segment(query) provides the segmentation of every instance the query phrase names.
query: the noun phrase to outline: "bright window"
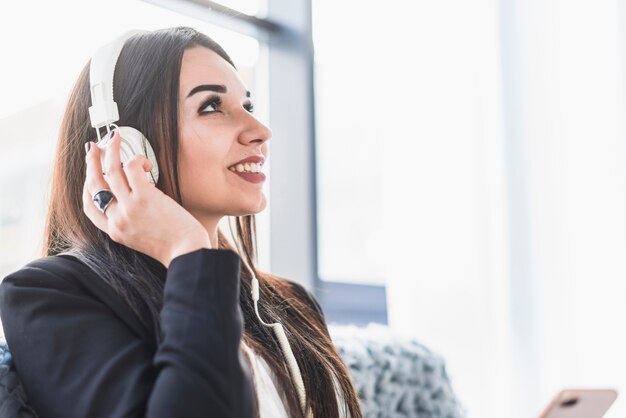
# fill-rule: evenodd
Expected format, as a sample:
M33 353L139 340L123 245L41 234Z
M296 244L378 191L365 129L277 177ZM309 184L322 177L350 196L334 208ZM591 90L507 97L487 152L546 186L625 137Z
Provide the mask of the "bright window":
M125 31L136 28L149 30L182 25L191 26L209 35L224 47L234 61L255 98L258 118L267 119L267 84L264 55L266 48L255 39L139 0L109 0L105 2L88 2L73 0L37 3L37 12L33 14L32 5L24 2L12 2L10 7L4 6L3 17L8 17L0 27L0 57L12 57L0 64L0 89L2 96L0 103L0 145L3 151L0 155L0 277L39 256L46 211L50 175L60 122L66 99L76 78L97 47L110 41ZM269 211L257 215L260 247L268 245ZM266 253L258 263L266 269L270 261Z
M384 63L371 58L372 48L377 35L369 29L375 19L375 8L360 8L356 1L340 2L313 1L313 38L315 50L315 100L317 164L318 258L320 279L327 281L373 284L384 284L382 248L385 244L382 233L381 166L380 154L387 141L376 125L366 122L377 116L383 93L376 88L377 80L372 80L372 75L382 72ZM356 12L355 8L359 9L359 19L350 20L350 30L346 30L346 17Z

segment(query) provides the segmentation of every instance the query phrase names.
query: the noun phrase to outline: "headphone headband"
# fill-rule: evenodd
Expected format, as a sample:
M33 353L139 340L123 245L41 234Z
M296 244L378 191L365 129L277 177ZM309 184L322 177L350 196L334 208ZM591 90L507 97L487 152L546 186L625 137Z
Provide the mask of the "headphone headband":
M99 48L91 59L90 68L90 88L92 105L89 109L91 124L98 132L98 138L100 135L99 128L109 125L119 120L119 115L118 108L113 96L113 79L116 62L126 41L136 34L148 32L141 30L132 30L125 33L114 41Z

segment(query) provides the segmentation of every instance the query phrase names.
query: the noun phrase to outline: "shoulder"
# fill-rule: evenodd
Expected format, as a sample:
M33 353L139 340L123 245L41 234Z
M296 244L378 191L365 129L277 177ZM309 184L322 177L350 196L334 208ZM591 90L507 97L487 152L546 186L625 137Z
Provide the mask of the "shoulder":
M72 257L58 255L39 258L28 263L22 267L6 276L0 284L0 294L4 294L9 289L16 287L47 287L61 289L67 289L77 287L79 282L78 278L86 274L84 265Z
M61 312L71 313L73 307L84 305L83 301L90 299L85 293L76 279L80 271L75 262L60 256L51 256L34 260L6 276L0 284L0 315L7 340L10 334L26 333L25 327L32 325L36 327L42 324L49 325L52 313Z
M40 258L32 261L4 277L0 285L0 313L3 318L17 310L32 308L39 308L46 304L52 304L57 300L71 296L75 297L84 296L88 293L86 287L81 284L86 281L93 281L94 273L73 257L56 255Z
M16 325L21 327L29 323L29 319L49 321L53 313L60 318L70 315L103 315L120 319L138 335L146 337L151 333L114 289L95 272L77 258L68 254L62 254L42 258L32 261L5 277L0 284L0 317L4 325Z

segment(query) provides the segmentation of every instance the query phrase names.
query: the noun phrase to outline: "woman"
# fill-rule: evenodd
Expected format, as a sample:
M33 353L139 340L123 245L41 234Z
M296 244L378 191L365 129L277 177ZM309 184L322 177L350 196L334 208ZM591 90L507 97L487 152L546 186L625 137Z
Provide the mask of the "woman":
M255 269L256 241L254 215L267 206L261 183L248 181L236 171L255 168L236 163L254 155L263 165L271 132L252 115L252 99L227 53L210 38L192 29L180 27L135 35L125 43L115 67L113 87L122 125L137 128L149 139L161 172L155 187L145 177L153 165L141 155L121 165L119 133L114 135L105 150L93 145L88 110L90 105L89 64L84 68L70 96L60 130L45 237L45 256L6 277L0 286L0 311L8 345L30 402L41 417L196 417L304 416L293 382L275 335L257 319L251 297L252 273L260 280L261 302L258 315L266 322L282 322L303 378L307 409L316 417L361 416L358 399L348 373L330 339L322 311L312 295L301 285ZM217 226L223 216L236 216L236 251ZM99 190L110 189L114 198L99 210L92 198Z

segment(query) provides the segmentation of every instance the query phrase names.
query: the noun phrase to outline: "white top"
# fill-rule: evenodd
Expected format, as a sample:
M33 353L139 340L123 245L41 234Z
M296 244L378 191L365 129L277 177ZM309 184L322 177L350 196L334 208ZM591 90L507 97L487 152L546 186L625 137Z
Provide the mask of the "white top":
M265 360L257 354L242 340L241 347L246 350L250 358L253 369L254 377L254 383L259 403L259 418L289 418L285 406L277 389L278 386L275 375ZM338 399L338 406L341 417L349 417L349 413L343 407L343 398L339 391L338 384L335 377L331 375L333 379L335 388L335 392Z
M289 418L282 400L277 390L277 386L274 380L275 376L267 363L263 358L259 356L242 340L241 347L245 349L250 359L253 368L254 380L254 385L256 390L259 403L259 414L260 418Z

